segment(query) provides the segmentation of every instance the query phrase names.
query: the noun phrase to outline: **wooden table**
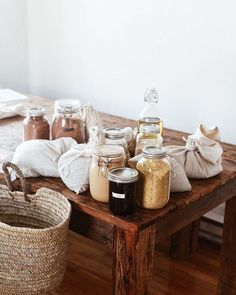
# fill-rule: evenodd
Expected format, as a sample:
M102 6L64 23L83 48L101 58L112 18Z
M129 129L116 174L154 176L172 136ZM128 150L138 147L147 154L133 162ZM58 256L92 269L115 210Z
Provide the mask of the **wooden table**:
M60 179L50 178L34 178L28 179L33 193L42 186L59 191L67 197L71 202L73 209L70 227L73 231L89 238L103 243L114 251L113 275L113 295L141 295L148 294L149 283L152 273L155 244L155 240L159 242L190 224L226 200L226 205L222 254L222 263L219 278L218 295L236 295L236 145L222 144L224 151L223 163L224 171L216 177L206 180L197 180L191 181L193 191L185 193L176 193L171 195L170 202L161 210L146 210L137 208L132 216L122 217L114 216L109 210L107 205L93 200L89 193L77 195L66 188ZM22 131L21 127L22 121L21 116L10 119L0 120L0 136L19 136ZM104 126L132 127L136 125L135 121L104 114L102 114ZM183 132L164 129L164 141L169 144L182 144L182 136L187 136ZM14 188L19 189L19 184L16 180ZM0 175L0 182L4 183L3 175Z

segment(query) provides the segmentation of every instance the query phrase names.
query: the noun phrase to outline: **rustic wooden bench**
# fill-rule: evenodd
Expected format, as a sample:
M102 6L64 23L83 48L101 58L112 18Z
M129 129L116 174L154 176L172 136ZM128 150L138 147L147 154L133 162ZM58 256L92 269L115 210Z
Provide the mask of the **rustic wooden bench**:
M125 217L114 216L109 210L107 205L93 200L89 193L78 195L67 189L60 179L52 178L28 178L31 187L31 191L34 192L41 187L51 188L64 194L71 202L73 209L70 229L89 238L103 243L114 251L113 275L113 295L141 295L148 294L149 284L152 273L155 243L163 240L174 233L179 232L179 238L184 231L189 232L189 226L207 212L226 201L224 232L222 250L222 258L221 271L219 275L218 295L236 295L236 177L236 146L222 143L224 150L223 164L224 170L219 176L206 180L191 180L192 188L191 192L171 194L170 202L161 210L147 210L136 208L133 215ZM0 136L19 136L22 132L22 117L0 120ZM106 114L101 114L104 126L133 127L137 124L134 121ZM181 132L165 129L164 134L165 143L172 144L182 144L182 137L187 135ZM15 189L19 189L19 181L14 182ZM4 183L4 176L0 174L0 183Z

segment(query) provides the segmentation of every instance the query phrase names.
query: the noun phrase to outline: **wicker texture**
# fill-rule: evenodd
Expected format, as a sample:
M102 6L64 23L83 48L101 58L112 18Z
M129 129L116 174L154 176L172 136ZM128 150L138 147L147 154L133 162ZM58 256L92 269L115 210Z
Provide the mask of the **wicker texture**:
M17 167L10 163L4 163L3 168L8 186L0 185L0 295L10 295L45 294L61 284L64 276L66 261L66 255L68 244L68 229L71 211L71 206L67 199L61 194L51 190L44 188L39 189L34 195L27 194L27 186L21 173ZM7 167L13 168L21 181L24 192L12 192L13 188L10 179Z

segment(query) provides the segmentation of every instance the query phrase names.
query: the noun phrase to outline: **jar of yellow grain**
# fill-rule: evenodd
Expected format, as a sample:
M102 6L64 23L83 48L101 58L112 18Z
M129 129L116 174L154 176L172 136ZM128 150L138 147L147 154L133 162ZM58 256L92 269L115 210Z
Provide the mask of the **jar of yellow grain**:
M139 172L139 177L137 199L138 205L143 208L150 209L157 209L161 208L165 206L169 200L170 192L170 186L171 168L170 164L166 158L166 152L164 148L160 148L153 146L149 146L143 149L142 158L138 162L136 167Z

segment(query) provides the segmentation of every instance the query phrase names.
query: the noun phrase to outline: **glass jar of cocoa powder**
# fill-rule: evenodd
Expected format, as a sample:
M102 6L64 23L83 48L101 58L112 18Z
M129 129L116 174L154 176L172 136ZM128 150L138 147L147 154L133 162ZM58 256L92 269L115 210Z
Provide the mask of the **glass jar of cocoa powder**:
M80 113L81 105L80 100L74 99L61 99L55 101L55 112L51 128L52 139L56 139L62 137L71 137L79 143L85 143L85 127L82 119Z
M27 116L24 120L23 123L23 137L24 141L38 139L44 139L49 140L50 138L50 126L48 121L45 117L46 113L44 109L40 107L32 107L26 110L28 111L26 112Z

